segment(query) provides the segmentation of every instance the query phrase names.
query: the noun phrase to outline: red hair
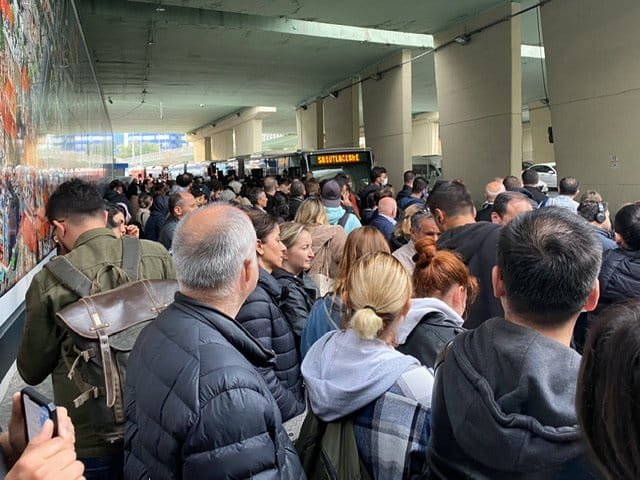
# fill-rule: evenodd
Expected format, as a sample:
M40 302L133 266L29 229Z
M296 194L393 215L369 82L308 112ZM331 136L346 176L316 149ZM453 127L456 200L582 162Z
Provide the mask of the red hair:
M478 283L476 278L470 273L468 268L462 260L456 253L445 250L437 251L435 240L429 236L418 241L415 245L417 253L415 259L415 268L413 276L414 292L415 298L430 297L438 293L442 295L449 291L454 285L460 285L467 289L467 305L471 304L476 298L478 291Z

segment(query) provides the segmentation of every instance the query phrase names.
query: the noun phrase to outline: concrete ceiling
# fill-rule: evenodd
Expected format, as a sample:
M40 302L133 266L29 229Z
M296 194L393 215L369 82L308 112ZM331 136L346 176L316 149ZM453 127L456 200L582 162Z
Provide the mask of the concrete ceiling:
M357 35L348 40L330 32L324 23L424 34L433 34L504 2L499 0L406 0L399 2L376 0L209 0L76 0L89 49L93 56L97 75L108 103L107 108L115 131L189 131L249 106L266 105L277 107L278 111L263 121L264 133L295 133L295 106L315 96L325 94L337 83L358 74L365 67L375 63L398 49L406 41L398 33L390 43L359 41ZM433 54L428 54L413 62L413 113L437 110ZM544 97L540 60L523 59L523 103ZM538 44L537 18L535 10L522 16L523 43ZM314 33L307 35L291 31L306 26L287 23L287 19L320 22L310 26ZM414 55L426 50L413 47Z

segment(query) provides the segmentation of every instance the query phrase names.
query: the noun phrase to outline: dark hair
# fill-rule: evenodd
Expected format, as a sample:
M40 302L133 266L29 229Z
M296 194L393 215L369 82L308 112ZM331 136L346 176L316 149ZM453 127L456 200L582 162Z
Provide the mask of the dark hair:
M615 232L619 234L628 248L635 251L640 250L640 204L632 204L622 207L615 216L614 225Z
M107 228L114 228L117 226L114 221L114 217L120 212L126 219L126 213L123 208L118 205L111 202L104 201L104 209L108 212L107 221Z
M510 175L511 176L506 176L503 180L503 184L505 188L507 191L511 191L516 190L522 187L521 181L516 176Z
M258 202L258 199L261 193L265 193L263 189L259 187L252 187L247 190L246 196L250 203L255 206Z
M269 206L268 204L269 213L278 219L287 219L289 216L289 210L288 199L286 195L281 192L277 192L271 199Z
M582 359L576 395L576 408L579 420L592 456L596 459L599 467L610 479L634 480L640 478L640 301L636 299L610 306L599 315L588 335Z
M428 206L434 216L437 208L449 216L454 216L473 212L474 206L470 193L466 186L462 183L457 181L451 181L440 184L435 190L434 188L427 201Z
M404 184L413 182L416 177L416 175L414 171L412 170L408 170L404 172L403 177Z
M124 183L121 180L115 179L109 183L109 189L112 190L113 190L119 187L123 189L123 192L126 187Z
M578 180L574 177L568 176L570 177L565 177L560 180L559 185L559 194L574 195L578 192L579 188L579 184Z
M300 180L294 179L291 184L290 193L291 197L300 197L304 196L305 190L304 185Z
M210 189L211 192L222 191L224 188L222 182L216 179L211 179L209 183Z
M370 178L371 182L373 182L383 174L384 174L388 173L384 167L376 166L378 167L373 167L370 172Z
M153 201L153 197L148 193L141 193L138 200L140 208L148 208L152 205Z
M45 214L49 222L68 218L76 220L80 217L95 216L104 213L104 202L97 187L92 184L78 178L74 178L59 185L49 199L45 209Z
M530 168L525 170L524 170L521 175L522 179L522 183L525 185L537 185L539 181L539 176L538 172Z
M171 194L169 198L169 211L172 216L175 208L184 204L184 200L182 196L182 192L178 192Z
M341 189L346 185L348 185L349 181L349 178L346 174L342 173L338 173L334 178L334 179L339 185Z
M589 224L583 219L566 209L550 207L528 212L518 216L500 231L497 248L497 262L510 308L533 324L552 326L562 325L581 310L592 289L600 268L602 249L599 241Z
M504 217L508 207L509 203L514 202L525 202L530 204L531 200L525 195L519 192L513 191L506 191L497 195L494 201L492 211L498 214L500 218Z
M413 181L412 193L420 193L426 188L428 188L429 184L427 180L422 177L415 177Z
M320 196L320 185L316 178L312 178L304 182L304 185L307 196Z
M582 200L579 205L577 209L577 213L583 218L589 222L594 222L603 223L606 218L606 211L608 210L608 206L606 202L590 200ZM598 216L601 215L602 222L598 222Z
M378 205L381 199L384 198L388 197L393 198L395 197L395 193L392 187L386 186L376 190L373 195L375 201L375 205Z
M251 221L256 232L257 239L258 239L264 242L269 234L275 229L278 224L275 217L271 215L255 209L245 210Z
M186 188L192 183L193 177L190 173L185 173L178 175L176 178L176 184L182 188Z
M194 197L195 198L205 195L205 192L203 188L199 186L192 187L191 192L191 193Z

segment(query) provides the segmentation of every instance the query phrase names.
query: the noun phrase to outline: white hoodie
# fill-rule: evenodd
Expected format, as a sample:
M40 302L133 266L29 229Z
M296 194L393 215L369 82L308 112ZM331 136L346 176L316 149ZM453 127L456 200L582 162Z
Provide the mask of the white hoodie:
M446 318L451 320L459 327L463 327L464 319L447 304L441 300L431 297L417 298L412 299L409 311L406 318L399 326L397 334L397 343L402 346L406 341L409 335L415 328L419 324L421 320L427 313L436 312L442 313Z
M381 340L363 340L351 329L328 332L310 348L302 363L301 369L312 410L322 420L328 422L336 420L352 413L374 401L386 392L397 382L402 383L403 390L409 390L413 398L426 406L430 406L433 383L433 375L412 356L402 354Z

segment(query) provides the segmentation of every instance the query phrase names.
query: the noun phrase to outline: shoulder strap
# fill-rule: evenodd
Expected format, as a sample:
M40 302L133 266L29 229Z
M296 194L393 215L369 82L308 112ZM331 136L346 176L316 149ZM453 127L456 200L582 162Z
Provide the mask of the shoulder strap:
M347 209L344 214L338 221L338 225L342 226L344 228L348 220L350 213Z
M78 269L64 256L57 256L49 262L45 266L56 278L60 283L80 297L88 296L91 291L92 284L91 280Z
M454 340L455 340L455 337L449 341L442 349L440 353L438 355L435 362L434 367L434 375L445 360Z
M139 276L138 272L141 256L141 244L140 240L126 235L122 237L122 249L123 253L122 262L122 268L125 272L131 281L138 280Z

